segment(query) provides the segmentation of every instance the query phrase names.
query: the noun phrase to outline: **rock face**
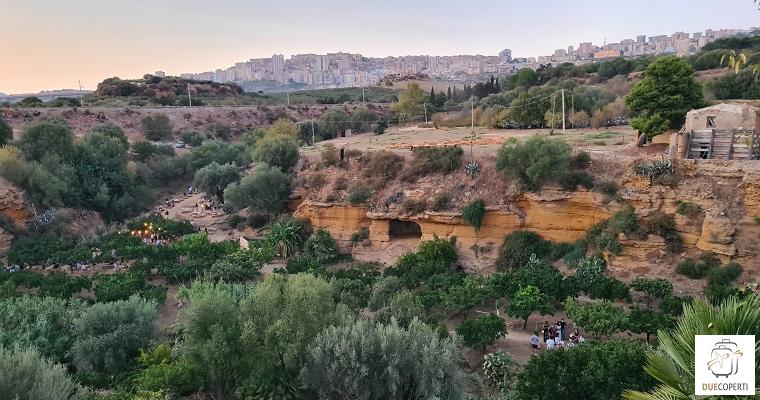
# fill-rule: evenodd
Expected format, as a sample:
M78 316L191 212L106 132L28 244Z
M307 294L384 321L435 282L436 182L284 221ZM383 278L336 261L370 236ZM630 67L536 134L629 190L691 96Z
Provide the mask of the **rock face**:
M11 184L6 180L0 177L0 214L17 225L22 226L29 220L30 216L24 197L23 192ZM11 234L0 226L0 254L4 253L10 248L13 238Z
M760 215L760 165L745 162L713 160L706 162L687 160L677 166L681 182L676 188L652 185L649 179L629 175L622 179L619 202L609 202L604 195L587 191L569 192L547 189L539 194L522 194L497 206L488 207L481 230L477 232L462 220L458 213L426 212L415 215L400 215L394 212L376 213L343 204L317 203L306 199L296 210L295 217L309 219L314 227L327 229L358 260L378 260L393 264L404 252L415 250L420 240L457 237L461 265L472 271L491 272L498 250L505 236L516 230L531 230L552 241L571 243L584 236L590 227L609 218L625 204L632 205L641 219L660 212L674 216L675 228L683 241L683 251L677 255L668 252L663 238L653 235L643 238L619 237L623 252L608 259L610 271L619 278L629 280L639 276L661 276L676 281L683 280L675 272L675 267L684 257L697 257L704 252L714 252L725 261L734 260L743 265L745 271L739 282L750 282L760 278L760 225L756 220ZM676 212L680 201L698 204L702 210L696 215L681 215ZM369 229L369 239L355 245L351 243L351 236L361 228ZM394 225L405 224L405 235L393 235ZM414 197L410 190L406 197Z
M499 247L505 236L517 230L531 230L550 240L561 242L572 242L584 236L586 231L594 225L609 218L619 205L605 203L603 195L589 192L567 192L547 190L540 195L527 195L505 206L488 209L479 232L462 220L459 214L430 212L409 216L368 212L366 208L304 201L296 211L294 217L308 219L313 227L327 229L343 248L352 248L355 259L382 260L391 263L405 252L414 250L419 240L456 237L462 265L471 270L487 272L491 269ZM369 242L352 247L351 236L361 228L369 228ZM400 222L405 224L409 230L418 230L418 234L393 235L394 226Z

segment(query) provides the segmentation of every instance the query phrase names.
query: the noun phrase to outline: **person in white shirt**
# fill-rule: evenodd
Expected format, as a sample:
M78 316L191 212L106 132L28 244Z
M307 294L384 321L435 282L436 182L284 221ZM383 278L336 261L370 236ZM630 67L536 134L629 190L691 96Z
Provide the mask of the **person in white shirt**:
M555 340L551 337L547 340L546 345L547 350L550 349L554 349L555 347Z

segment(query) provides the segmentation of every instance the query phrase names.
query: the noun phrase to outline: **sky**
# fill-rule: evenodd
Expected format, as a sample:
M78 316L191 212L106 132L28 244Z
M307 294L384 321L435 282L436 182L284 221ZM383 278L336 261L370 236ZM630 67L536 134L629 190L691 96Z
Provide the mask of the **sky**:
M250 0L1 0L0 13L0 93L23 93L65 88L93 88L106 77L134 78L159 70L175 75L229 67L236 62L279 54L350 52L370 56L481 54L496 55L501 49L511 48L515 57L547 55L558 49L590 40L598 45L644 34L651 35L703 31L708 28L747 28L760 25L760 12L751 0L550 0L536 1L514 0L284 0L272 1Z

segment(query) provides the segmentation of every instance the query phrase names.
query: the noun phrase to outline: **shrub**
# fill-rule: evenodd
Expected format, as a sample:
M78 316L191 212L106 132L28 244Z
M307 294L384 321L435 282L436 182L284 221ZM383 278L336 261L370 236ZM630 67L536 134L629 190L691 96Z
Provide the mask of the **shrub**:
M166 288L158 288L154 286L146 284L144 277L135 273L128 272L114 274L98 275L95 279L96 284L94 292L98 302L110 302L120 300L126 300L134 295L138 295L148 300L152 300L159 304L164 302L166 293ZM153 297L158 295L158 298Z
M79 371L115 374L128 368L129 364L139 353L139 349L144 348L152 343L156 335L155 317L157 313L155 303L146 301L137 297L133 297L128 300L122 300L110 303L97 303L86 310L74 322L74 330L75 342L71 350L73 360Z
M289 274L296 274L305 272L312 273L318 273L323 272L325 268L324 264L314 258L303 255L299 255L288 258L286 265L285 272Z
M696 217L701 214L702 210L701 205L694 203L686 201L678 201L676 212L679 214L691 217Z
M312 234L306 241L304 244L304 254L307 256L312 257L322 262L325 262L335 260L340 254L340 252L336 241L332 237L328 231L323 229L319 229Z
M422 282L430 278L435 275L450 272L454 264L458 258L456 247L456 242L454 238L448 240L436 238L434 240L421 242L417 252L411 252L404 255L399 259L396 265L385 270L385 276L395 276L399 277L407 288L415 288Z
M622 249L618 240L619 233L632 234L636 234L640 233L640 228L634 211L632 207L627 207L613 215L608 221L596 225L587 232L585 240L588 245L600 251L607 251L613 254L619 254Z
M507 328L504 320L494 314L490 314L479 318L465 321L456 328L457 334L461 336L465 345L472 347L476 347L485 350L486 346L493 345L496 341L507 333Z
M395 276L386 276L374 283L372 287L371 295L368 302L368 306L371 311L376 311L389 305L393 296L399 293L403 290L403 285L400 279Z
M236 214L232 214L228 216L227 215L226 221L229 226L234 229L236 229L243 228L246 222L246 218Z
M671 188L675 188L679 185L680 180L677 175L673 174L667 174L656 177L652 180L652 184L666 186Z
M594 184L594 188L599 192L607 195L613 197L617 195L619 189L619 185L612 181L603 180Z
M506 237L500 249L496 262L496 268L501 271L512 270L525 266L533 255L542 258L548 258L551 252L552 244L534 232L528 231L515 231Z
M351 241L353 244L357 244L364 241L369 239L369 237L370 233L368 228L367 227L363 227L358 230L358 231L353 234L352 233Z
M463 149L458 146L445 146L443 147L416 147L412 149L414 158L411 169L415 174L426 175L434 173L449 174L458 170L461 166L461 160L464 153Z
M675 223L673 215L657 212L648 218L645 222L645 228L648 233L659 235L665 240L666 246L669 252L676 253L682 250L683 244L682 239L675 229Z
M175 360L172 358L171 349L168 345L163 344L148 352L141 350L138 360L141 365L144 369L135 377L135 385L141 391L156 391L167 390L179 395L188 395L198 389L197 377L187 361L181 360Z
M427 204L425 200L408 198L403 201L401 205L401 212L407 215L412 215L419 214L425 211L427 207Z
M220 165L232 163L239 166L244 166L249 164L251 160L250 152L247 146L243 144L232 144L215 139L205 141L190 153L190 163L193 170L197 170L216 161Z
M334 145L330 143L323 145L320 152L322 166L334 166L338 165L339 159L338 151Z
M200 134L202 133L191 131L193 132L183 132L181 136L182 141L186 144L190 146L195 147L200 146L206 139L205 135Z
M299 157L298 143L296 139L287 135L277 135L267 134L264 138L258 141L253 153L253 157L255 161L277 167L283 171L288 171L295 166Z
M486 214L485 202L481 199L477 199L469 203L462 211L462 217L465 222L474 227L476 232L480 232L479 231L482 225L482 222Z
M359 205L367 202L372 195L372 190L367 186L361 184L357 184L349 189L347 193L347 199L351 205Z
M567 143L541 136L533 136L522 144L513 138L507 141L498 151L496 165L497 170L506 176L518 179L527 190L538 191L545 183L558 180L566 173L569 167L571 148Z
M290 194L290 177L277 168L264 164L256 167L251 175L247 175L238 182L232 183L225 188L223 195L225 205L229 205L234 211L247 207L250 211L271 214L279 213Z
M667 159L657 160L649 162L642 160L636 160L633 165L633 171L638 175L648 177L653 180L664 175L673 174L674 170L671 160Z
M146 139L153 141L158 141L166 139L172 134L173 126L167 115L161 113L159 114L149 115L144 117L141 121L142 132Z
M594 186L594 179L591 175L584 171L570 171L560 177L559 182L561 186L564 190L572 191L576 190L579 185L587 189L592 189Z
M395 179L404 166L404 158L390 151L369 152L364 155L368 158L367 159L363 169L363 175L366 177L375 177L381 180L381 183L384 185L391 180Z
M228 164L220 165L213 161L212 163L196 171L193 181L193 186L211 196L215 197L222 202L224 191L227 186L240 180L240 169L234 164Z
M25 400L83 400L91 398L88 391L72 380L68 375L65 367L47 360L34 349L14 348L6 348L0 347L0 391L4 399Z
M591 162L591 158L589 154L584 151L580 151L571 157L569 161L569 165L570 169L576 170L587 169Z
M444 211L449 209L451 205L451 199L449 195L444 193L438 193L434 198L432 207L433 211Z

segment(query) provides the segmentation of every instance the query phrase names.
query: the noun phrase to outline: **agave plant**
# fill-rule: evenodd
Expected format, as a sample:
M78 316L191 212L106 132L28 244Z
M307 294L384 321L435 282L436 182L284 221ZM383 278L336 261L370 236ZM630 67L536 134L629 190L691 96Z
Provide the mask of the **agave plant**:
M734 69L737 75L741 69L748 64L748 57L746 53L741 53L737 54L735 50L730 50L721 57L720 64L721 66L727 59L727 64L728 68ZM760 74L760 65L753 65L752 68L752 73L756 76Z
M743 299L732 297L717 306L701 301L684 307L684 313L673 330L658 333L660 344L659 349L650 352L647 356L645 371L660 383L655 389L647 393L632 391L625 392L623 398L629 400L690 400L695 398L694 391L695 369L695 335L718 335L722 334L741 335L757 335L760 330L760 298L754 293ZM756 367L756 379L760 378L760 363ZM760 356L760 346L756 345L756 357ZM756 391L756 395L760 394L760 383Z

